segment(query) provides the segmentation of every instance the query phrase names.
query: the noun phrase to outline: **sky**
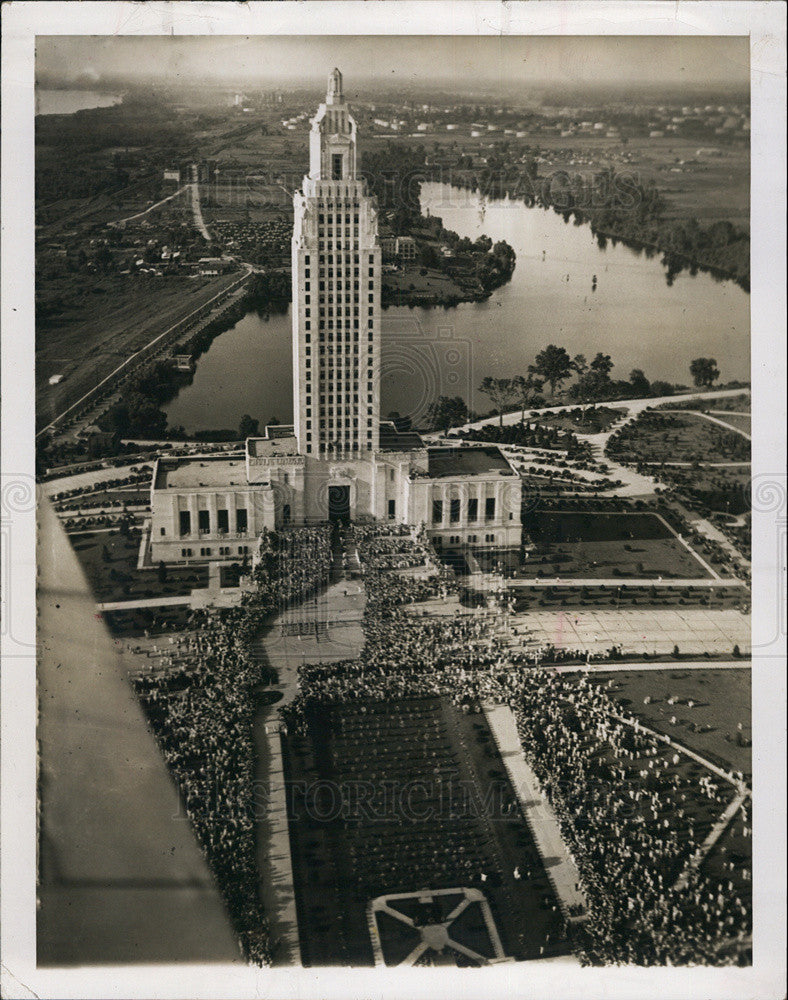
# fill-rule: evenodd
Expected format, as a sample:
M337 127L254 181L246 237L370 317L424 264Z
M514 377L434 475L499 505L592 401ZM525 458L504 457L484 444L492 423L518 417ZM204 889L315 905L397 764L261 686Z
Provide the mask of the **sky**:
M464 91L479 83L504 90L542 82L571 87L615 83L622 85L682 84L691 87L722 84L746 86L749 80L749 42L746 37L640 36L301 36L38 36L36 43L37 72L60 80L120 78L136 81L151 79L167 82L198 80L223 84L280 82L309 85L324 78L336 64L350 83L354 79L396 84L447 83Z

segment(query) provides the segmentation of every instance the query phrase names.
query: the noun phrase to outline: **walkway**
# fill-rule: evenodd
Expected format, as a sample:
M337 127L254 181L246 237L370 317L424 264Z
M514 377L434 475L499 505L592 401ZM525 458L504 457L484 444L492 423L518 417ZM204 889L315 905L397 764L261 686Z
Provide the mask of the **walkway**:
M683 890L687 885L690 875L698 869L727 828L731 821L749 796L749 791L741 790L736 795L722 814L714 824L708 836L688 861L673 887L676 890Z
M255 786L265 797L257 812L257 861L261 902L271 924L272 932L279 943L275 965L301 965L301 959L289 833L285 779L283 763L279 710L296 696L298 689L298 667L305 662L328 662L358 655L363 644L362 618L366 595L361 582L346 580L340 572L331 574L337 578L325 591L298 607L285 610L275 617L253 642L251 654L260 663L277 671L278 682L265 689L282 695L277 703L259 708L254 723L254 737L257 750L255 769ZM289 635L288 624L318 622L328 622L327 634Z
M542 794L537 777L526 760L520 741L513 712L507 705L484 705L484 712L522 810L533 836L564 915L569 920L585 919L586 901L579 887L579 872L562 838L559 824L550 804ZM572 910L582 906L583 915L572 915Z
M696 410L668 409L661 412L686 414L701 417L729 431L739 434L747 440L751 441L751 435L742 429L724 421L708 413ZM735 414L736 411L730 411Z
M556 673L603 673L652 671L697 670L742 669L751 669L751 661L747 659L728 661L706 660L683 661L679 660L656 662L635 661L622 663L621 661L609 662L593 662L589 664L577 665L557 665L553 668Z
M663 404L688 402L701 398L710 400L749 394L750 388L727 390L717 390L710 392L698 391L670 396L615 400L598 404L629 411L630 415L636 415L646 409L659 406ZM577 409L581 406L580 402L553 406L541 407L536 410L527 410L526 413L535 412L539 415L564 412ZM465 424L451 429L456 430L477 429L489 424L498 424L500 419L498 415ZM503 414L503 424L507 426L520 423L522 411L518 409ZM423 435L427 439L433 439L443 436L437 433Z
M598 496L639 497L653 496L656 487L662 485L656 477L641 474L628 466L619 464L615 459L604 454L608 441L614 433L645 410L669 403L678 404L698 399L711 400L749 394L749 388L708 392L698 392L669 396L612 401L600 404L625 411L622 415L608 430L595 434L586 435L575 432L576 437L590 446L594 460L605 463L610 468L609 478L621 480L622 485L605 491L599 491ZM575 403L541 408L529 411L542 415L555 414L577 409L581 404ZM494 416L462 425L452 430L478 429L487 425L499 423L500 417ZM522 413L520 409L503 414L502 423L507 426L520 424ZM439 433L423 435L426 439L434 442L443 436Z
M588 588L603 587L622 589L629 587L691 588L738 587L744 586L743 582L737 578L720 578L716 573L714 579L702 578L684 578L664 579L660 577L630 578L615 577L611 578L540 577L536 578L507 578L506 589L558 587L584 587ZM485 580L489 574L479 573L475 575ZM478 583L472 575L469 579L474 583Z

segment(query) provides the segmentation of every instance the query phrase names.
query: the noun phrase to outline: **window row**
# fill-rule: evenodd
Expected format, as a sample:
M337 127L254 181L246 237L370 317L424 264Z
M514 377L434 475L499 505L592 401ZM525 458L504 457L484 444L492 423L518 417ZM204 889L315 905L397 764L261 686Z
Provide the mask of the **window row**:
M448 504L449 523L457 523L461 522L461 498L452 498ZM481 520L479 510L479 503L478 498L469 498L467 502L467 510L466 521L475 522ZM432 501L432 523L442 523L444 519L444 504L442 500L437 499ZM484 503L484 520L489 521L494 520L496 516L496 497L487 497Z

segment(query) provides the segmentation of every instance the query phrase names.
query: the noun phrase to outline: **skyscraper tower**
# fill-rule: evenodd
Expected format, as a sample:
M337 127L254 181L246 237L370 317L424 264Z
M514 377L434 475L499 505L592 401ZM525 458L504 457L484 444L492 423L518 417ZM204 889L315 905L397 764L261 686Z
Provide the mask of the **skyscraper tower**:
M378 242L376 207L363 179L357 177L356 124L344 99L342 75L336 68L329 75L326 98L311 121L309 174L294 197L294 229L292 245L294 422L299 453L311 458L372 460L379 441L379 382L381 251Z

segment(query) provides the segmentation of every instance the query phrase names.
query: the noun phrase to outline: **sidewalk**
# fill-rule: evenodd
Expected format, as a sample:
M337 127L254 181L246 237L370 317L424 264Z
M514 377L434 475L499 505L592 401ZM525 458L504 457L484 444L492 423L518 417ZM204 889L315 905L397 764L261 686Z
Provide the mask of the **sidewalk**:
M557 819L547 799L543 796L536 776L525 758L520 742L513 713L507 705L484 705L484 712L524 815L531 831L564 915L568 920L582 920L585 916L570 916L570 908L581 907L586 910L586 900L579 888L579 872L563 841Z

